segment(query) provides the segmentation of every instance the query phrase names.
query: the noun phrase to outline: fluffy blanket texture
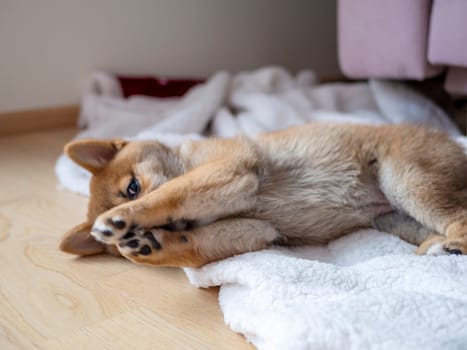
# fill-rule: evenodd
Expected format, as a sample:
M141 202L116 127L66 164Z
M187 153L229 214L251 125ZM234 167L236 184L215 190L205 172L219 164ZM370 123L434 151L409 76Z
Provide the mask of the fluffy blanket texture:
M467 256L418 257L412 254L415 247L386 233L366 230L353 233L324 246L273 249L241 255L196 269L184 269L190 282L199 287L220 286L219 301L227 324L261 349L462 349L467 343ZM233 75L223 72L216 74L204 84L195 87L182 98L164 100L142 97L123 99L112 76L100 73L91 77L83 98L80 124L88 128L76 137L123 137L133 139L157 139L166 144L175 145L187 138L200 138L209 125L208 134L225 137L242 133L250 135L308 122L334 121L377 124L410 122L423 124L446 131L467 145L442 110L425 98L401 84L378 81L363 83L318 85L312 71L303 71L294 76L279 67L267 67L257 71ZM87 194L90 175L62 155L57 162L56 172L62 186L73 191Z

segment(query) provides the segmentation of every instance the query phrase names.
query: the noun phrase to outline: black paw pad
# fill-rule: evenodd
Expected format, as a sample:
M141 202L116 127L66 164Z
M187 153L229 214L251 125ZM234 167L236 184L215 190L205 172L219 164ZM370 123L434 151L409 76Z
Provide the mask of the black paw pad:
M109 219L108 222L109 224L118 229L122 229L125 228L126 224L125 222L121 220L117 220Z
M127 245L127 246L131 248L137 248L139 245L139 241L136 239L132 240L131 240L125 244Z
M129 232L127 233L121 238L125 239L129 239L135 237L135 233L133 232Z
M113 235L113 232L109 230L105 230L100 232L105 236L109 237Z
M152 251L150 247L148 246L150 245L144 245L139 251L138 253L142 255L150 255Z
M196 227L197 227L197 225L196 221L188 219L183 218L179 220L175 221L171 218L169 217L167 220L167 224L160 227L168 231L174 231L191 230Z
M150 231L146 231L143 236L148 239L151 243L154 249L158 250L162 249L162 247L160 243L158 242Z

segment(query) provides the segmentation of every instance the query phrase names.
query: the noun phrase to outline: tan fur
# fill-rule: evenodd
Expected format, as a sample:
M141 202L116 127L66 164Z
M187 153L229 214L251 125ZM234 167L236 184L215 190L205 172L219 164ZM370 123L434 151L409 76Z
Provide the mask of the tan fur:
M116 245L120 253L131 260L156 265L196 266L246 251L261 249L273 243L292 244L324 243L359 228L372 227L394 229L398 235L418 244L432 232L445 235L444 246L447 251L467 253L467 159L460 146L441 133L407 125L382 127L332 124L313 124L262 135L255 138L211 139L196 142L190 141L173 150L152 141L123 143L119 141L77 141L67 146L66 152L75 161L93 172L87 223L93 223L92 235L109 246ZM142 192L136 200L129 201L118 194L124 193L132 175L140 181ZM138 253L142 246L152 244L143 235L148 233L165 241L160 250L155 242L147 255ZM160 227L168 227L177 230L188 242L172 242ZM135 233L138 246L130 249L122 239L130 230ZM191 231L183 230L186 221L198 227ZM73 252L74 247L70 244L65 250ZM82 247L76 253L84 255ZM117 221L125 226L118 228Z

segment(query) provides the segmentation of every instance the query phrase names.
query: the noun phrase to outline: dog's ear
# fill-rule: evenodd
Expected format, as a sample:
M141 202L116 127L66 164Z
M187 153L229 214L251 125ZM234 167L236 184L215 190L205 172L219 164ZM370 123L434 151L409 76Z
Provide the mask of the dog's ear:
M65 252L72 254L79 255L93 255L102 253L106 251L106 246L102 243L97 241L91 236L90 232L92 225L91 223L85 222L73 228L66 233L62 240L60 244L60 249Z
M108 140L86 139L84 140L79 140L68 143L65 147L65 154L69 157L76 163L94 174L98 172L111 160L115 157L115 156L128 142L120 139Z

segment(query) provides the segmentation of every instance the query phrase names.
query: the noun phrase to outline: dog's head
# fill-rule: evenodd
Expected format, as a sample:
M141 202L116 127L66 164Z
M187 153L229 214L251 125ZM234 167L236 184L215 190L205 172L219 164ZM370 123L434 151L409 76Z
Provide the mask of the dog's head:
M65 152L74 162L91 172L92 176L90 184L90 196L86 221L66 233L60 245L61 250L70 253L80 255L89 255L107 252L118 255L117 249L113 246L107 246L95 240L90 233L91 228L98 215L114 207L131 200L138 198L147 193L152 191L168 180L179 175L183 170L176 154L169 148L155 141L138 141L128 142L120 139L108 140L96 140L90 139L71 142L65 146Z

